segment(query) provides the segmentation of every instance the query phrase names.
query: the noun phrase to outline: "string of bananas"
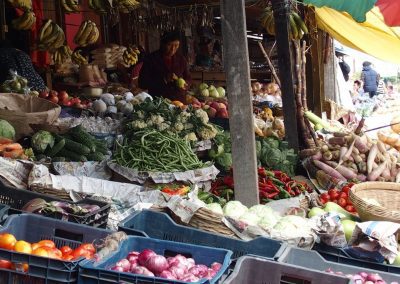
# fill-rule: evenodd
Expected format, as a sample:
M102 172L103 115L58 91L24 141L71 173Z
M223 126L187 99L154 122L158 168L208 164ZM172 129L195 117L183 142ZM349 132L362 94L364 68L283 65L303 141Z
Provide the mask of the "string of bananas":
M293 41L294 40L302 39L305 34L308 34L308 29L301 17L294 11L291 11L289 15L290 33L290 37ZM264 11L261 17L261 24L268 34L273 35L275 35L275 24L273 12L271 8L267 7Z
M99 38L100 33L95 23L89 20L82 22L74 38L74 41L76 45L83 47L96 43Z
M31 11L25 11L24 14L17 18L12 20L12 25L14 29L19 30L30 30L32 27L36 22L36 14Z
M140 2L136 0L116 0L112 1L116 4L116 6L121 13L129 13L140 6Z
M78 0L61 0L61 5L63 9L66 14L77 13L79 13L81 10L79 5Z
M140 53L139 49L136 47L129 46L123 53L122 58L123 56L123 60L126 65L131 66L135 65L138 61L138 57Z
M56 65L61 65L71 58L72 52L71 48L67 45L64 45L59 48L53 53L53 60Z
M17 8L25 10L32 10L32 1L30 0L8 0L9 3L15 8Z
M50 19L47 19L39 30L38 49L44 51L49 51L54 52L64 44L65 40L65 35L63 30L54 22Z
M112 2L111 4L109 0L88 0L88 5L90 9L95 11L98 14L104 14L112 8Z
M71 58L72 62L80 66L88 64L88 60L82 55L80 50L76 50L72 53Z

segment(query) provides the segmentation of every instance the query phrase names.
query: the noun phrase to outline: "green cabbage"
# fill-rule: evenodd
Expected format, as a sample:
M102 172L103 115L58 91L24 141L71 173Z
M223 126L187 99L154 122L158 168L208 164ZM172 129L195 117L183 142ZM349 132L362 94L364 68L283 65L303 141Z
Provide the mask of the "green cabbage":
M255 214L251 212L248 211L239 217L239 221L246 223L247 225L256 226L260 220L260 218Z
M258 221L258 226L263 229L267 231L271 229L279 222L280 218L280 216L276 214L273 214L267 217L261 218L259 222Z
M239 219L242 215L248 211L248 208L245 206L239 201L230 201L224 206L223 211L225 216L230 217L234 219Z
M2 137L14 140L15 136L15 130L13 127L8 121L4 120L0 120L0 137Z
M253 205L249 210L249 212L256 214L257 216L261 218L270 216L276 214L277 214L273 209L268 206L264 205Z
M225 171L229 171L232 166L233 161L232 160L232 154L230 153L223 153L221 154L215 158L215 162L222 167Z
M211 203L206 205L206 208L218 214L222 215L224 214L221 206L219 203Z
M48 147L51 148L54 146L55 140L51 133L47 131L41 130L33 135L32 140L32 147L36 152L40 153L44 153L45 151Z

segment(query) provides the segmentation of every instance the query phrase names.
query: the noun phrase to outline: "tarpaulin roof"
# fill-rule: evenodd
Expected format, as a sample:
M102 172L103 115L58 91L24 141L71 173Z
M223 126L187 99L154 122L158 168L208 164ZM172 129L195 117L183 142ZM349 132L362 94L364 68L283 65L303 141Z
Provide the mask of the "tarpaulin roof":
M327 32L337 40L343 44L352 48L368 54L382 60L395 63L400 65L400 28L388 27L384 22L383 17L378 8L376 7L366 14L367 17L365 23L357 23L348 13L343 13L327 7L320 8L315 8L318 27Z

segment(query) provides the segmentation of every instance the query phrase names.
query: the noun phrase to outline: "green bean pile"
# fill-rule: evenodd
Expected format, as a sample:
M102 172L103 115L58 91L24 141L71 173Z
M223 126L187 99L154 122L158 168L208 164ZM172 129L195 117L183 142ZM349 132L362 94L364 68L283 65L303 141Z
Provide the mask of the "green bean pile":
M127 139L124 140L122 144L118 143L117 144L114 160L116 163L122 166L141 171L156 172L178 172L202 168L202 167L206 166L206 163L201 162L191 148L190 143L177 136L153 130L145 130L137 132Z

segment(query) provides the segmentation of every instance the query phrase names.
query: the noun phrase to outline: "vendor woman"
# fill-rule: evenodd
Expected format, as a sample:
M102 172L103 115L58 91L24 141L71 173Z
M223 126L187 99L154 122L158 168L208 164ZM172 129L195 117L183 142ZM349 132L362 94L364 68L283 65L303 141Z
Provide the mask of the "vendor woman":
M162 37L159 50L151 54L145 58L139 77L139 88L146 89L151 96L161 96L169 99L173 101L176 100L186 103L186 92L187 86L184 88L179 88L176 82L176 78L183 78L189 85L191 79L186 60L181 54L177 52L180 46L180 37L178 32L171 32L166 34Z

